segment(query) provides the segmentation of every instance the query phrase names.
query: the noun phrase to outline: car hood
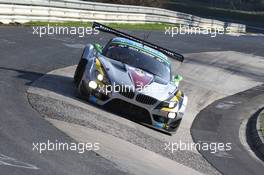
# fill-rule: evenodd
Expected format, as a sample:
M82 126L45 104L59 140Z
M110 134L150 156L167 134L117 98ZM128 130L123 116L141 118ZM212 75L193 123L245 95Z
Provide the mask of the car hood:
M106 71L106 73L111 82L113 86L117 85L121 85L124 87L132 87L138 90L136 91L149 96L150 96L160 101L162 101L166 100L171 97L174 92L176 91L177 87L169 82L167 82L152 74L143 70L136 68L131 66L109 58L102 56L101 55L100 60L103 66Z

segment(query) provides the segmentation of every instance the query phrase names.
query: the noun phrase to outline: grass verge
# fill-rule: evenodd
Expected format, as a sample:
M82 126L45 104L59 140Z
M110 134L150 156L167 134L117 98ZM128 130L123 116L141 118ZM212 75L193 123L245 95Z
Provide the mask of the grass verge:
M179 24L158 23L147 23L143 24L135 23L107 23L106 25L110 27L120 29L139 30L164 30L165 27L179 26ZM22 25L27 26L47 26L49 23L49 26L59 26L76 27L88 27L92 25L92 23L90 22L75 22L71 21L63 22L45 22L35 21L33 22L29 22Z

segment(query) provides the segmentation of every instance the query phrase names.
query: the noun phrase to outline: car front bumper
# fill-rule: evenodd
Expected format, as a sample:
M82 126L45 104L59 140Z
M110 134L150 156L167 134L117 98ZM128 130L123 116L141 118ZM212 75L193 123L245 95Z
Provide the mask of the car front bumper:
M111 103L118 100L117 110L125 110L127 112L133 113L135 118L142 119L143 116L149 118L145 120L137 120L141 123L150 127L161 130L167 132L172 132L176 131L182 119L183 114L187 103L187 95L184 99L184 103L179 110L177 106L169 111L156 108L162 102L158 100L154 103L150 104L144 101L140 101L137 97L140 93L136 92L132 95L127 93L127 94L122 93L114 91L108 92L104 91L103 88L99 88L91 89L89 86L89 81L82 80L79 91L82 92L84 91L89 93L87 100L98 105L102 106L111 105ZM174 112L176 115L174 119L168 118L168 113ZM129 104L135 108L130 107L126 104ZM139 113L135 110L142 111ZM97 83L101 83L98 80ZM130 109L134 109L134 110L128 110Z

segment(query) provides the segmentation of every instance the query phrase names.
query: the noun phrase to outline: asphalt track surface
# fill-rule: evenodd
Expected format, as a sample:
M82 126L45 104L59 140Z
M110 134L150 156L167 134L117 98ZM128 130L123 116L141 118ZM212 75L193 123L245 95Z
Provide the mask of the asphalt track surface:
M0 117L0 138L1 142L0 147L1 162L0 167L1 169L0 174L84 174L88 172L91 174L123 174L114 164L104 159L92 152L84 154L80 154L72 152L56 152L41 154L32 151L32 142L39 142L59 138L65 141L73 141L69 137L51 125L45 120L35 111L31 107L28 103L26 95L26 91L29 85L44 74L52 70L63 67L76 64L81 54L81 50L84 45L89 42L98 41L104 44L111 36L107 35L91 36L84 38L64 36L52 36L39 38L38 36L32 36L32 28L10 27L0 27L0 51L1 55L0 66L0 83L1 89L0 94L1 98ZM199 52L226 51L230 50L260 56L264 56L263 50L264 46L263 37L249 36L243 36L239 37L233 36L219 36L215 38L211 38L208 36L178 36L173 38L153 31L149 40L166 47L178 50L185 54ZM30 168L23 168L15 166L11 166L7 163L3 164L4 161L11 161L6 156L14 158L13 162L18 163L15 159L27 165L31 164ZM141 36L143 32L134 32Z
M0 83L1 104L0 125L0 174L5 175L18 174L16 175L29 174L70 174L124 174L115 165L92 152L88 152L84 154L80 154L76 152L69 151L59 152L49 152L42 154L32 151L33 148L32 143L41 142L47 142L47 140L60 140L64 142L74 142L73 140L44 120L37 112L32 109L27 100L26 93L29 84L34 80L42 76L45 72L58 67L68 65L76 62L75 55L79 55L79 51L69 51L67 47L61 47L60 50L53 53L49 52L58 46L52 44L52 40L41 43L39 39L32 37L30 40L31 34L31 29L12 28L0 28L1 55L0 72L1 76Z
M228 154L227 152L219 153L223 156L216 156L213 154L211 154L207 151L201 151L205 158L215 166L218 170L224 174L239 174L243 175L252 174L262 174L264 169L264 163L257 159L254 159L252 153L248 151L241 141L240 134L242 132L246 133L252 131L245 131L246 127L242 123L246 122L257 110L263 107L264 91L264 84L250 89L225 98L216 101L208 106L199 113L196 117L193 123L191 131L195 142L202 141L200 142L223 143L232 143L232 149Z

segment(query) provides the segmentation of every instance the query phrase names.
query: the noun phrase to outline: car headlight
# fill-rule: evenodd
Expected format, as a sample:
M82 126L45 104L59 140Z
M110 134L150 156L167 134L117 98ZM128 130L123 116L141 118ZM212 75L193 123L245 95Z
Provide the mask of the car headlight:
M170 108L174 108L176 104L176 102L172 101L170 101L168 107Z
M170 109L174 109L177 105L180 99L183 94L180 90L178 90L173 97L168 100L161 102L159 106L157 107L160 109L165 111L169 111L168 112L172 110Z
M99 81L103 81L104 77L103 75L99 73L97 76L97 78Z
M95 60L95 66L96 72L95 72L96 74L95 75L97 80L104 83L104 84L108 84L110 83L108 77L107 79L106 73L102 65L101 64L101 63L97 57Z
M88 84L91 89L96 89L98 85L97 84L95 81L90 81L89 84Z
M172 109L173 107L174 109L177 104L177 102L175 101L165 101L161 102L162 103L158 106L161 108L171 108Z
M169 112L168 114L168 118L173 119L176 117L176 113L172 112Z

